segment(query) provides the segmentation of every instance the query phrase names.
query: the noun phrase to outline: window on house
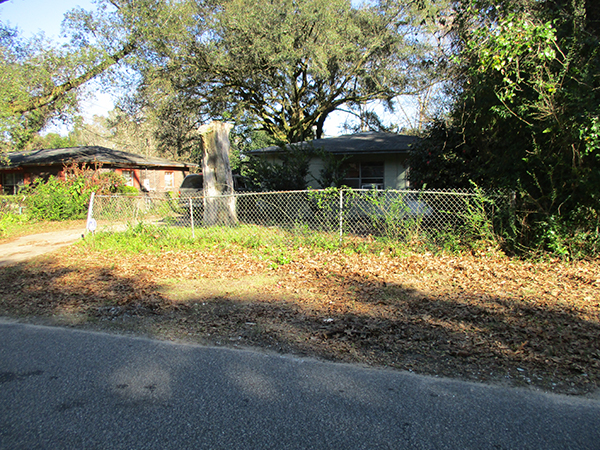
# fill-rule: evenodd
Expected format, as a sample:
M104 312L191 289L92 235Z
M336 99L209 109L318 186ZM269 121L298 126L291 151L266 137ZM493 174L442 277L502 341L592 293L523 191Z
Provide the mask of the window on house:
M3 191L5 195L14 195L18 193L19 189L23 187L24 183L24 177L22 173L6 173L2 175L2 185Z
M369 188L383 189L384 185L384 162L349 162L344 168L346 173L343 184L349 187L357 189L371 189Z
M174 173L172 172L165 172L165 188L173 188L174 186Z
M134 182L133 171L129 171L123 170L122 173L122 175L125 180L125 185L128 186L134 186Z

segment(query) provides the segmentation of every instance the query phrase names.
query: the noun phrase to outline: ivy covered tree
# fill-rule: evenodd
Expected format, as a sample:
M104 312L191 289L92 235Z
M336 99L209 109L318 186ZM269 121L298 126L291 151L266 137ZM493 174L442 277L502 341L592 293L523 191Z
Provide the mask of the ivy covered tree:
M594 2L554 0L492 1L458 1L454 22L456 77L459 84L455 91L452 110L444 133L434 127L429 141L412 156L415 163L411 176L414 183L427 182L434 187L460 185L467 177L481 186L507 188L517 192L523 224L519 238L524 242L556 247L549 238L559 229L575 233L579 231L596 240L599 236L587 232L598 228L600 201L597 188L600 184L600 127L600 10ZM426 159L429 152L440 157ZM446 173L445 177L434 179L439 173ZM437 175L421 176L429 171Z

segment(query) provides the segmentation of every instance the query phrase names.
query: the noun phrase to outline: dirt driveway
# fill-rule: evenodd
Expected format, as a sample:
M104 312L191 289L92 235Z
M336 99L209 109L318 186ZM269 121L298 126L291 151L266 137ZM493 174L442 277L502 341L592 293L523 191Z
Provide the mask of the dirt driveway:
M21 237L13 241L4 244L0 244L0 267L9 265L24 261L40 255L52 252L61 247L72 244L84 236L84 230L78 229L74 230L65 230L38 234Z

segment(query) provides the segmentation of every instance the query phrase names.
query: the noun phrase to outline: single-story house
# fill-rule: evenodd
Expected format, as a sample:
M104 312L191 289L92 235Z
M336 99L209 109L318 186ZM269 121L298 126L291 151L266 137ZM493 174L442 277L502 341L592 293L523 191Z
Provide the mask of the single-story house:
M123 176L127 185L132 186L144 191L168 192L177 190L186 174L198 166L195 164L178 162L160 158L142 156L98 146L82 146L80 147L35 150L20 152L10 152L0 157L0 192L11 195L17 193L20 187L30 183L36 178L53 176L64 179L65 166L72 164L85 165L91 168L96 168L101 171L113 171Z
M342 184L354 188L403 189L409 187L407 162L410 150L419 141L419 137L381 132L364 132L350 135L318 139L301 143L288 145L288 149L300 148L315 151L310 161L308 183L316 188L324 188L315 184L326 164L323 157L319 155L320 151L345 159L343 163L344 180ZM283 149L277 145L249 152L253 155L266 158L269 162L276 162Z

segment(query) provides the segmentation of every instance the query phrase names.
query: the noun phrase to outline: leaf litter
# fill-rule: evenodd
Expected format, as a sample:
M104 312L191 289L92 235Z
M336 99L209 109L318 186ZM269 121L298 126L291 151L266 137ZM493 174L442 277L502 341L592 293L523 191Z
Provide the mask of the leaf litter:
M261 348L284 353L412 371L416 373L520 386L571 394L597 394L600 375L600 261L564 262L560 261L532 262L497 256L488 257L411 254L402 257L338 252L314 252L307 249L291 250L285 264L275 264L261 253L238 247L169 251L156 254L122 254L76 246L56 255L0 269L0 314L34 320L216 345Z

